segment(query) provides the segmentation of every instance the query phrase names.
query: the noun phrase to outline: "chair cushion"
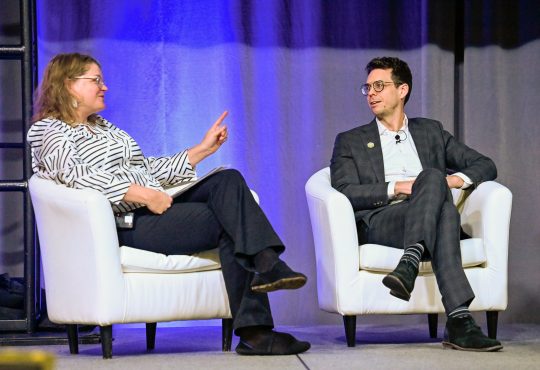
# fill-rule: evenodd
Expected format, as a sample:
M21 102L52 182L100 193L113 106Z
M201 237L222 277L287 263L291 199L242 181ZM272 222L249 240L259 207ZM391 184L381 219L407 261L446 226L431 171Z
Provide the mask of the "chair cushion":
M120 246L120 256L123 272L128 273L182 273L220 269L219 253L217 249L206 251L192 255L166 255L138 249L126 246Z
M395 268L403 254L403 250L386 246L375 244L365 244L359 246L360 269L378 272L391 272ZM472 238L461 241L462 264L464 268L481 265L487 261L482 238ZM431 261L421 262L419 270L420 274L432 273Z

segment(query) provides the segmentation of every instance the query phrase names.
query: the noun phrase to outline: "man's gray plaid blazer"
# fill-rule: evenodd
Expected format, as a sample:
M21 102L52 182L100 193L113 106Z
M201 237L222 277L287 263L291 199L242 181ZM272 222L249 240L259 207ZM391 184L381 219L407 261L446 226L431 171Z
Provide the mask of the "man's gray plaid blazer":
M389 204L381 143L376 121L339 134L336 139L330 167L332 186L348 197L354 209L361 243L377 243L401 249L418 242L423 242L427 250L426 257L430 258L447 313L462 305L467 305L475 298L461 266L461 256L459 247L460 225L459 214L453 203L446 181L446 173L451 172L461 172L472 180L474 188L482 182L495 179L497 175L497 170L492 160L456 140L451 134L444 130L440 122L423 118L408 119L409 131L413 138L423 170L415 181L411 196L402 203Z

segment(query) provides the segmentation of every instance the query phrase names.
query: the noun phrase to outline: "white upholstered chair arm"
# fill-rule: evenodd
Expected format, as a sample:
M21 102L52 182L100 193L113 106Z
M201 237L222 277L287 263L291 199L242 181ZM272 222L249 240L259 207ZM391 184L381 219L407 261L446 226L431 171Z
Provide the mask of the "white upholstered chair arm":
M38 225L46 225L38 230L44 269L45 283L48 299L48 311L50 319L56 322L63 322L62 317L71 317L73 322L83 323L90 322L98 323L122 320L125 309L124 281L121 268L119 247L114 219L109 202L102 194L93 190L77 190L58 185L51 181L38 178L34 175L29 182L31 196Z
M471 194L465 203L462 213L462 226L465 232L475 238L483 238L486 255L486 264L492 284L490 294L500 296L497 301L502 302L497 309L506 309L507 295L507 282L509 227L511 215L512 195L509 189L493 180L481 184Z
M478 274L477 283L483 294L473 301L471 309L478 305L484 309L498 311L506 309L508 301L507 295L508 275L508 254L509 226L511 214L512 194L505 186L493 181L481 183L471 194L465 203L462 213L462 226L465 232L475 238L482 238L486 255L486 261L483 274ZM475 274L474 268L468 274Z
M483 238L485 244L488 263L493 263L505 268L507 266L509 226L511 215L512 195L508 188L494 181L488 181L479 185L477 189L473 191L466 201L461 216L461 220L462 226L465 232L475 238Z
M316 252L317 274L319 304L321 308L331 310L338 306L340 298L338 286L350 284L357 277L359 269L359 260L358 241L354 213L349 200L341 193L330 186L330 175L329 168L325 168L314 174L307 182L305 188L312 225Z
M258 195L254 190L250 189L252 195L257 203L258 205L260 202L260 200Z

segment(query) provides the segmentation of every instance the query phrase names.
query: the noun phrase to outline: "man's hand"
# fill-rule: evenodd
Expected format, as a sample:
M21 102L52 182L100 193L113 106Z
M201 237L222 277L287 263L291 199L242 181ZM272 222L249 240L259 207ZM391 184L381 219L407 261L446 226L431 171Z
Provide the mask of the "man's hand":
M451 188L460 188L464 185L464 181L461 177L453 175L451 175L446 177L447 183L450 189Z
M397 196L401 194L408 195L406 196L411 195L412 191L412 187L414 183L415 180L409 180L405 181L398 181L395 183L394 192L395 196Z

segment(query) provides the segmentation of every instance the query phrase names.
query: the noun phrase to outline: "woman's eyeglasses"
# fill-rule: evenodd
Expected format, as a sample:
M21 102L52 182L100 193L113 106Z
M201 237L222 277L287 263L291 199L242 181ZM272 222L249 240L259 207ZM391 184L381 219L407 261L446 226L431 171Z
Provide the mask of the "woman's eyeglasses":
M98 87L102 88L105 84L104 79L98 76L91 77L89 76L80 76L78 77L74 77L71 79L85 79L92 80Z

